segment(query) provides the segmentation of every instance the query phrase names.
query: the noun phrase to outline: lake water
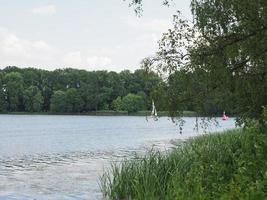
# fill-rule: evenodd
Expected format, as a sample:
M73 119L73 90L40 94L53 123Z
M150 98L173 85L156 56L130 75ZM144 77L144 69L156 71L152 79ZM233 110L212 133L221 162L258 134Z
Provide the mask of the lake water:
M0 115L0 199L18 199L22 200L39 199L43 200L52 199L102 199L99 189L98 182L99 175L103 172L103 168L108 166L111 161L121 160L122 158L133 155L134 152L142 153L154 146L154 148L167 149L171 146L170 140L183 139L202 134L204 130L194 131L195 123L195 118L183 118L186 122L183 127L183 133L179 135L179 128L167 118L163 117L156 121L142 117L114 116L110 117L96 116L62 116L30 115ZM218 118L219 126L216 128L213 124L208 131L217 131L234 128L234 120L223 121Z

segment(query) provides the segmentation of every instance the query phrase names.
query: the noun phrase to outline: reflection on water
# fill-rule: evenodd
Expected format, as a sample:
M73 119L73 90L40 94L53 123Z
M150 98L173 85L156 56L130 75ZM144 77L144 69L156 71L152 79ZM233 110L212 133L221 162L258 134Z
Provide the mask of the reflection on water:
M193 130L195 119L189 118L185 118L186 122L181 136L177 127L166 118L162 118L157 122L151 121L147 122L144 117L97 117L75 116L21 116L1 115L0 120L0 199L102 199L98 184L98 177L103 172L103 168L109 166L110 161L119 161L126 157L132 156L135 152L139 153L143 153L153 145L161 149L168 149L171 145L169 140L176 139L183 139L200 134ZM215 129L221 130L234 127L234 120L229 120ZM213 126L211 130L215 130Z

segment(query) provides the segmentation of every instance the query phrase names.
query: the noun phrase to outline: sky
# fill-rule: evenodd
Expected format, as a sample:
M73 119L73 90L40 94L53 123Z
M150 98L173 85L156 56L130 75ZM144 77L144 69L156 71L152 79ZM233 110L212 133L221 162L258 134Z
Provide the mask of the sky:
M172 7L166 7L162 6L162 0L144 0L143 13L141 17L137 17L133 8L128 7L130 1L116 0L10 0L0 0L1 5L0 10L0 67L1 69L7 66L32 67L50 70L61 68L75 68L89 70L97 70L120 71L125 69L134 70L139 68L142 59L155 53L157 49L157 42L160 38L162 34L172 27L172 16L177 9L181 11L183 17L191 19L190 6L190 0L174 0Z

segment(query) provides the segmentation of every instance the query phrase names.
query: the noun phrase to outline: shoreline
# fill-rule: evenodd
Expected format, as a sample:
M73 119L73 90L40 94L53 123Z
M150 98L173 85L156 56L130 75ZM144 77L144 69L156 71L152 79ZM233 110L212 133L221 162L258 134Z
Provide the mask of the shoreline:
M44 112L0 112L0 115L48 115L55 116L59 115L68 116L142 116L144 117L152 115L150 111L139 111L135 113L129 113L126 111L93 111L95 112L79 113L62 113ZM184 114L180 117L194 117L196 116L195 112L191 111L184 111ZM159 117L170 117L169 113L166 111L161 111L157 113Z

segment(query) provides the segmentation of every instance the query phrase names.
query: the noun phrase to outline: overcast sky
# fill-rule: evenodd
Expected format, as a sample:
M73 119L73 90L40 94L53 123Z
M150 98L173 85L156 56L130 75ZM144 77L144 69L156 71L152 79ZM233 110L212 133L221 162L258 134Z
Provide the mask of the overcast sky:
M128 69L133 70L139 68L139 64L142 58L153 54L157 48L157 40L160 38L161 34L171 27L172 15L177 8L182 11L183 16L190 19L190 0L175 0L175 4L172 8L163 7L161 4L162 0L145 0L143 16L139 18L135 15L133 8L128 8L128 3L121 0L11 0L0 0L1 5L0 10L0 69L6 66L33 67L52 70L52 69L69 67L90 70L107 70L120 71L124 69Z

